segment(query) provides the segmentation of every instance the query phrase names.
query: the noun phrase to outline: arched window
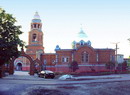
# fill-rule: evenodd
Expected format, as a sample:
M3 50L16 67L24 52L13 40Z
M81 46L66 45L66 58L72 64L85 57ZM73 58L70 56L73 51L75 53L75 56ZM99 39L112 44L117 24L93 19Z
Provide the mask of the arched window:
M36 24L34 24L34 28L36 28Z
M32 41L37 41L37 35L35 34L33 34L32 39Z
M40 28L40 24L38 24L38 28Z
M82 54L81 52L81 62L84 63L88 63L89 59L89 54L87 52L83 52Z

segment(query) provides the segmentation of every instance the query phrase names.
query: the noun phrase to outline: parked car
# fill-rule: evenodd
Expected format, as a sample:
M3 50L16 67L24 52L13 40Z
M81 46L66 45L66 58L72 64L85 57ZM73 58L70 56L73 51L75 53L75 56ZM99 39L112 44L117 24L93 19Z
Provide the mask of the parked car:
M44 71L40 71L38 74L38 77L47 78L52 78L52 80L55 76L54 72L49 70L42 70Z

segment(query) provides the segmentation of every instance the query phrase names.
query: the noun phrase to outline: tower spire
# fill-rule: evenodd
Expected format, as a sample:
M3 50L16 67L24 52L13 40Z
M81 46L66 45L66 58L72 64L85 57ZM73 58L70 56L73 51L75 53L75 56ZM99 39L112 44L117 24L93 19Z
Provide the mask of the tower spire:
M37 11L36 11L32 20L31 26L31 30L36 29L37 29L41 32L42 25L40 17Z
M40 19L40 17L37 11L36 11L34 15L34 19Z

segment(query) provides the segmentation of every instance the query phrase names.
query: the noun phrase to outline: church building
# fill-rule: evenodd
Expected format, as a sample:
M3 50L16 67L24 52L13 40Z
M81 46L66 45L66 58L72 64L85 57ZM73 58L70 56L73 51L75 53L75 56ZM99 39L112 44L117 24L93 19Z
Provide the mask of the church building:
M69 72L70 70L68 66L69 63L73 61L75 61L78 63L79 69L75 72L89 72L93 71L93 70L98 72L101 71L106 71L105 64L109 62L115 62L115 51L114 49L106 48L96 48L92 47L91 42L90 40L86 40L87 36L85 32L81 29L78 34L78 40L73 41L72 44L72 48L70 49L61 49L59 45L56 45L55 52L56 53L45 53L44 50L44 40L47 40L45 39L44 38L44 34L42 30L42 22L38 13L39 12L36 12L31 22L31 28L29 32L28 39L28 43L26 51L26 54L30 56L33 60L37 60L35 64L36 67L38 67L38 61L42 61L43 70L44 69L51 70L55 72ZM29 64L27 60L25 61L27 62L22 62L22 70L28 70L29 66Z

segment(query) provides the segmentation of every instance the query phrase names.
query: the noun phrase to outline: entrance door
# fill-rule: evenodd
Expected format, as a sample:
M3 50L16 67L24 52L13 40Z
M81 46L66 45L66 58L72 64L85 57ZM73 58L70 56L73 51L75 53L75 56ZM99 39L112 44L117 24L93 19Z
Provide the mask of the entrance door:
M17 72L18 71L22 71L22 64L20 63L18 63L16 67Z

